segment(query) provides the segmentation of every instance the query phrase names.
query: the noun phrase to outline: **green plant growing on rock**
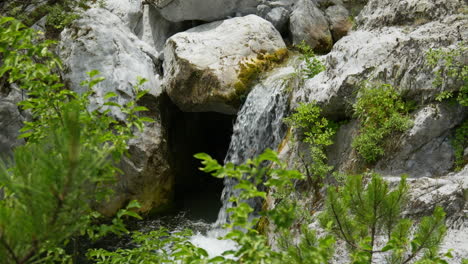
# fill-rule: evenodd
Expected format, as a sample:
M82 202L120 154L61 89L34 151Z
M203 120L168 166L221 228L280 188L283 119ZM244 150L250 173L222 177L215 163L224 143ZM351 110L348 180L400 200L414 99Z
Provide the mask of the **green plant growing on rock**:
M363 157L365 161L370 163L378 160L385 154L386 148L386 144L390 144L389 139L396 133L405 131L411 127L412 123L408 115L409 107L401 98L400 94L390 84L378 84L372 86L365 82L360 89L356 103L353 105L356 116L360 123L360 133L354 139L351 146Z
M321 108L314 102L309 103L300 103L291 116L285 119L285 122L292 127L298 129L301 134L301 140L309 145L309 153L311 161L312 161L310 165L304 161L303 164L306 170L307 180L309 184L313 189L318 199L320 195L320 188L323 182L323 180L332 169L332 167L327 164L327 157L325 152L325 148L333 144L332 138L336 132L337 126L335 123L327 119L321 115ZM304 156L300 157L305 160Z
M468 66L465 61L468 51L468 47L465 42L460 42L456 48L447 50L439 49L430 49L426 54L427 65L431 67L437 67L435 73L436 78L432 84L436 87L440 87L449 82L453 82L455 88L449 91L441 92L436 98L436 100L441 101L446 99L455 98L459 105L468 106Z
M377 254L387 254L381 257L388 263L396 264L411 263L417 260L417 263L449 263L442 258L450 257L450 253L443 255L439 254L439 247L446 233L445 220L445 214L442 208L436 207L432 216L425 217L416 225L412 220L403 218L402 213L405 206L408 187L405 177L401 178L399 185L392 190L386 181L373 172L368 178L361 175L349 176L344 186L331 187L328 189L325 210L320 219L322 225L327 228L339 239L345 242L351 254L352 263L374 263Z
M252 58L239 63L238 77L238 81L234 85L236 93L237 98L244 96L248 93L253 84L260 76L263 73L270 70L276 66L282 63L288 56L288 49L279 49L273 53L261 52L259 53L256 58Z
M454 148L455 156L455 170L459 171L460 170L467 164L468 160L464 160L464 152L465 150L468 146L468 120L466 120L455 130L455 134L453 139L452 140L452 144Z
M307 78L312 78L316 76L318 74L326 69L325 65L317 58L312 48L303 41L301 43L295 46L295 47L301 54L301 58L305 63L305 68L303 68L299 73Z

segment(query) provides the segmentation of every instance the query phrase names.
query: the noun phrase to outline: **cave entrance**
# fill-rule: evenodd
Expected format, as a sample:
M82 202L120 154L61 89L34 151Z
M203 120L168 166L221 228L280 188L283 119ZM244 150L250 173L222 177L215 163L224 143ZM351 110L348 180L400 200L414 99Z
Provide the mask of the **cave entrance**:
M220 199L222 191L224 186L223 179L218 179L210 175L199 170L201 166L201 162L192 156L197 153L204 152L215 158L218 162L223 163L225 157L230 143L235 119L236 115L227 115L214 112L182 112L175 106L170 110L168 123L169 147L172 158L172 165L175 175L175 190L174 197L177 210L186 212L186 217L190 219L197 220L201 219L208 222L214 222L217 218L218 212L222 205Z

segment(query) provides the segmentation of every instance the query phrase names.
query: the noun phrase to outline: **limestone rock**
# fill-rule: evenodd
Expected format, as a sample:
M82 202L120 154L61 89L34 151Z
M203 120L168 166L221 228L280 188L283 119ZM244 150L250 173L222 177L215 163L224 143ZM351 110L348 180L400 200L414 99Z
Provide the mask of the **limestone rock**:
M253 14L256 12L256 8L260 1L261 0L148 0L149 3L160 9L163 17L172 22L178 22L190 20L214 21L226 18L230 16Z
M168 38L177 33L183 31L187 29L191 26L191 23L183 22L172 22L165 19L160 13L158 9L151 5L145 5L144 7L142 20L140 26L136 29L136 33L138 37L142 40L147 43L157 51L160 52L160 56L162 56L162 52L164 48L165 43Z
M118 104L124 104L134 96L133 86L139 76L148 80L144 85L143 89L149 90L150 94L157 96L161 93L161 82L158 72L158 53L145 43L137 38L124 24L117 16L104 9L94 8L87 11L68 28L62 32L59 48L59 55L62 59L65 70L64 77L74 91L83 92L88 88L80 86L80 82L87 79L87 72L94 70L100 71L105 80L94 87L96 93L91 100L91 106L95 109L104 103L103 96L109 92L115 92L120 95L116 99ZM122 113L112 112L118 117L122 117Z
M310 79L306 80L304 87L296 92L293 101L316 101L323 105L325 114L330 117L341 118L345 115L349 116L354 97L354 93L359 86L359 82L365 80L376 80L393 85L405 93L407 98L423 103L430 101L441 91L432 85L435 75L432 68L427 67L425 58L427 52L430 48L453 47L457 45L459 37L458 28L467 24L455 17L449 17L442 21L431 22L409 31L399 27L387 27L370 31L364 30L354 31L336 43L333 49L326 57L325 62L327 70ZM453 84L447 83L441 90L453 90Z
M364 23L358 24L357 30L350 33L335 44L331 52L324 57L327 70L310 79L306 80L302 88L295 90L293 97L293 107L298 102L316 101L322 106L324 115L335 120L352 119L352 106L361 81L368 80L391 84L404 94L405 99L416 101L422 108L415 115L415 127L399 138L395 139L395 149L387 153L387 157L377 163L375 169L384 174L394 176L404 173L409 173L411 177L434 177L446 174L450 171L453 163L453 150L449 138L452 128L461 122L467 109L454 108L444 105L431 105L436 95L442 91L453 90L457 84L448 81L441 87L435 87L433 83L435 76L433 68L427 66L426 53L432 48L455 48L459 42L468 40L466 32L467 25L463 15L457 14L450 15L451 12L433 11L440 15L431 16L435 20L420 24L396 25L388 22L376 23L372 25ZM359 162L356 153L351 149L352 135L357 135L359 127L355 124L338 133L336 144L330 149L330 162L339 171L362 170L365 166ZM415 4L416 2L428 4L427 0L413 1L380 1L371 1L361 12L362 17L372 17L376 14L384 13L390 16L396 13L407 12L399 5L405 2ZM445 6L451 6L453 1L447 1Z
M399 1L387 0L369 0L367 4L358 17L357 22L365 28L368 29L377 28L385 26L412 25L418 25L422 24L455 14L463 14L463 8L466 8L466 1L462 0L403 0Z
M62 32L59 48L59 54L63 61L65 70L64 77L70 88L78 92L84 92L86 88L79 85L81 81L87 79L86 72L96 69L100 71L105 80L94 87L95 93L91 99L91 110L103 106L105 93L114 92L119 95L113 99L120 104L124 104L135 97L133 86L139 76L149 80L141 88L150 91L144 98L151 105L156 104L161 92L161 78L158 71L161 64L158 58L158 53L135 35L122 19L107 10L99 8L92 8L87 11L68 28ZM125 174L120 177L116 187L116 195L112 201L101 208L102 213L110 215L132 199L138 199L143 206L142 211L148 211L165 205L170 201L173 177L170 173L164 130L159 122L150 125L134 139L129 142L130 158L123 159L121 167ZM124 114L111 107L111 114L119 118L123 118ZM151 107L149 114L153 117L158 117L158 107Z
M277 7L271 8L265 5L261 5L257 7L257 15L272 23L275 28L281 33L284 35L286 34L288 28L289 20L290 15L291 11L284 7Z
M141 0L104 0L104 1L101 7L102 8L106 9L115 15L119 17L128 28L133 32L135 32L137 27L141 20L142 16L142 12L143 8ZM100 4L96 4L95 6L99 7Z
M331 34L332 32L333 41L336 42L348 33L351 29L353 25L351 20L349 17L349 13L347 9L340 5L334 5L327 8L325 12L330 24Z
M451 129L460 123L466 115L465 109L461 107L439 104L424 107L415 114L414 125L410 131L405 134L396 152L392 153L376 164L376 170L385 175L397 175L406 173L414 177L431 177L442 176L448 172L453 167L454 155L450 142L449 136Z
M284 49L285 45L278 31L267 21L255 15L251 15L243 17L229 19L199 26L173 36L167 41L164 51L164 81L167 93L175 104L183 111L214 111L229 114L236 113L239 102L234 85L238 80L240 63L252 58L256 58L259 53L266 52L274 52L279 49Z
M21 112L19 106L16 104L21 101L21 92L17 88L6 91L2 91L4 87L0 87L0 155L0 159L8 159L12 158L13 150L16 147L24 143L24 139L17 139L20 134L19 130L21 129L25 120L24 113Z
M298 44L304 41L313 48L318 51L325 52L330 50L333 44L332 36L330 31L328 22L323 12L310 0L299 0L295 6L290 18L290 30L292 35L293 43Z

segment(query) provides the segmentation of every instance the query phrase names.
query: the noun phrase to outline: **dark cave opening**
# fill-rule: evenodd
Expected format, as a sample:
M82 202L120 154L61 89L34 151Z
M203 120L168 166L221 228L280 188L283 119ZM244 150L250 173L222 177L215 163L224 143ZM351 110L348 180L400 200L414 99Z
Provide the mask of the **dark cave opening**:
M223 181L199 170L201 164L199 160L194 158L194 154L202 152L207 153L219 162L223 163L225 157L230 143L235 115L229 115L213 112L183 112L173 105L169 109L167 124L167 129L173 169L175 174L175 186L174 199L176 211L184 211L188 219L198 220L200 219L209 222L214 222L216 218L221 205L220 197L224 186Z

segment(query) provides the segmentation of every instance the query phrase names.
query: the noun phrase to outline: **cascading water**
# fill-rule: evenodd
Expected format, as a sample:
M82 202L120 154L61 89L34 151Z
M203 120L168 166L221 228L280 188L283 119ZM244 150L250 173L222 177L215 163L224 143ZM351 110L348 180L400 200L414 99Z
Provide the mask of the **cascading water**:
M225 163L230 162L237 165L244 163L248 159L253 158L260 154L267 148L275 149L283 139L286 129L283 120L288 108L288 86L290 77L294 72L292 66L278 69L262 82L256 85L249 94L243 106L239 112L233 131L230 145L225 159ZM225 185L222 195L222 199L223 205L219 213L216 225L220 226L226 222L228 217L226 210L233 205L229 201L229 197L236 194L233 187L236 183L234 179L226 178L224 183Z
M230 145L225 159L225 163L230 162L236 164L241 164L247 160L261 154L266 148L276 149L284 137L286 130L283 120L288 110L289 94L296 67L297 59L291 59L286 67L276 69L269 73L269 76L253 87L237 116ZM213 226L212 230L208 231L206 235L199 234L192 237L191 242L196 245L205 249L213 256L221 253L226 250L233 249L237 246L231 241L221 241L216 238L224 235L227 232L221 228L223 224L227 222L228 216L227 211L232 205L229 198L236 193L233 188L236 183L231 179L225 179L225 184L221 199L223 204L219 212L217 221Z

